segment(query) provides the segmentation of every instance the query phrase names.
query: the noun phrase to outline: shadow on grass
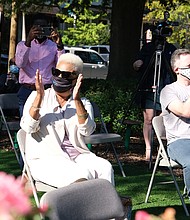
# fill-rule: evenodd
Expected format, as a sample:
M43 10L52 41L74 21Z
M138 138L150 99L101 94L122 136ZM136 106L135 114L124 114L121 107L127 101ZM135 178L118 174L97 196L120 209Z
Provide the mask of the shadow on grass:
M165 210L167 207L171 207L175 209L176 211L176 220L186 220L190 219L190 217L186 216L186 215L182 206L180 205L176 205L170 204L172 205L164 206L158 206L156 205L155 207L141 208L142 209L150 214L157 215L155 216L162 214ZM138 210L134 210L134 208L132 212L131 220L134 220L135 219L135 215ZM188 210L190 210L190 205L187 205Z
M142 162L138 164L139 163L130 164L126 163L123 167L126 174L125 178L121 176L121 173L117 165L114 165L116 189L120 195L127 196L131 196L133 205L132 212L132 220L135 218L136 211L140 210L144 210L151 214L158 215L164 212L167 207L172 207L177 211L176 218L178 220L183 220L190 219L185 213L179 197L176 190L174 183L170 181L173 179L167 169L160 169L158 168L155 176L151 193L147 204L145 200L148 187L152 172L152 170L148 169L148 164ZM176 178L180 189L183 193L184 184L182 178ZM190 210L189 202L186 198L185 202L187 205L188 210ZM161 184L164 182L171 182L167 183Z
M122 165L126 174L126 178L122 177L120 170L117 164L112 164L115 172L115 177L116 189L120 195L129 196L132 198L132 204L133 202L132 211L132 215L131 220L134 220L136 211L140 210L144 210L151 214L158 215L164 212L167 207L172 207L177 211L176 218L178 220L185 220L190 219L189 217L186 217L185 213L174 185L173 183L169 184L158 184L158 182L171 180L171 177L166 170L158 170L156 174L155 179L148 203L145 203L145 198L152 172L153 171L148 169L148 164L142 162L138 163L126 163ZM15 155L13 151L8 150L0 150L1 160L0 166L0 170L17 176L21 175L21 171ZM182 192L184 186L183 179L177 178L178 184ZM187 203L187 207L190 211L190 205L188 200L184 200Z

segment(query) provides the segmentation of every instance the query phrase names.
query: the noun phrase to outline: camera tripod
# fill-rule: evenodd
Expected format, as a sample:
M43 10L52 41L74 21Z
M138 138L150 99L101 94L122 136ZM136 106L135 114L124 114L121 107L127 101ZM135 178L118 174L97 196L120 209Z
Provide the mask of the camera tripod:
M147 92L152 92L153 94L153 110L154 112L153 114L155 117L156 113L157 101L159 96L160 90L160 82L162 75L162 70L167 72L171 77L171 81L173 81L175 80L170 66L165 56L164 51L164 45L162 44L158 44L151 58L149 63L140 80L133 95L132 96L131 102L128 106L128 109L125 111L128 112L136 99L137 96L139 91ZM151 88L149 88L141 89L143 84L145 81L151 70L153 73L154 74L153 76L153 80ZM149 168L151 168L152 160L153 139L154 134L152 128L151 141L150 157L149 164ZM154 72L152 71L153 70L154 70Z

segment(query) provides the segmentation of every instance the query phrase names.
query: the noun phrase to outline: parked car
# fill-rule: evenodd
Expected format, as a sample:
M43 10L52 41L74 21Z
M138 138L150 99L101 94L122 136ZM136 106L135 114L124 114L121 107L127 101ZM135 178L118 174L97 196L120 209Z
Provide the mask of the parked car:
M85 48L91 49L97 51L104 59L105 60L109 62L110 48L110 46L108 45L95 45L93 46L82 46Z
M83 61L84 65L83 74L84 78L93 78L102 79L106 79L108 72L108 66L107 61L105 61L101 55L99 55L96 51L89 49L77 47L70 47L64 46L66 54L68 52L78 55Z

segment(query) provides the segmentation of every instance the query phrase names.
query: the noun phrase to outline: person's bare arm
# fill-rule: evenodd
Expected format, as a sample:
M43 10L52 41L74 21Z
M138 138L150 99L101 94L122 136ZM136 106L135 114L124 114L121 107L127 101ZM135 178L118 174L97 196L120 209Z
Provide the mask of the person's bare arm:
M27 47L31 47L31 41L42 32L40 27L36 26L33 26L30 30L26 40L25 44Z
M190 97L184 102L182 102L179 100L172 101L168 106L168 109L175 114L182 117L189 118L190 118Z
M80 91L81 83L83 78L82 74L78 74L80 75L78 76L76 84L73 91L73 98L75 102L77 117L78 115L78 120L79 124L81 124L85 123L86 119L88 118L88 114L81 100L80 95Z
M61 35L58 33L57 29L54 28L52 32L51 33L50 37L52 40L53 41L57 44L58 50L60 50L60 51L64 49L64 46L61 39Z
M37 94L35 98L29 111L30 115L33 119L38 120L40 116L39 112L41 107L42 99L43 101L44 91L44 87L42 83L42 78L39 72L39 70L37 70L36 73L36 83L35 83Z

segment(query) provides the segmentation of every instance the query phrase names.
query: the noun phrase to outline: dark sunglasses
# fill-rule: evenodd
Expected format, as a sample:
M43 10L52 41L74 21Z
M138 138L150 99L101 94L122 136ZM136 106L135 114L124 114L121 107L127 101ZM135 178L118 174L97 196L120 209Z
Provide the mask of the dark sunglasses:
M61 78L70 79L76 79L78 77L78 73L74 71L73 72L65 71L60 71L60 70L53 67L52 70L52 75L58 77L61 75Z

